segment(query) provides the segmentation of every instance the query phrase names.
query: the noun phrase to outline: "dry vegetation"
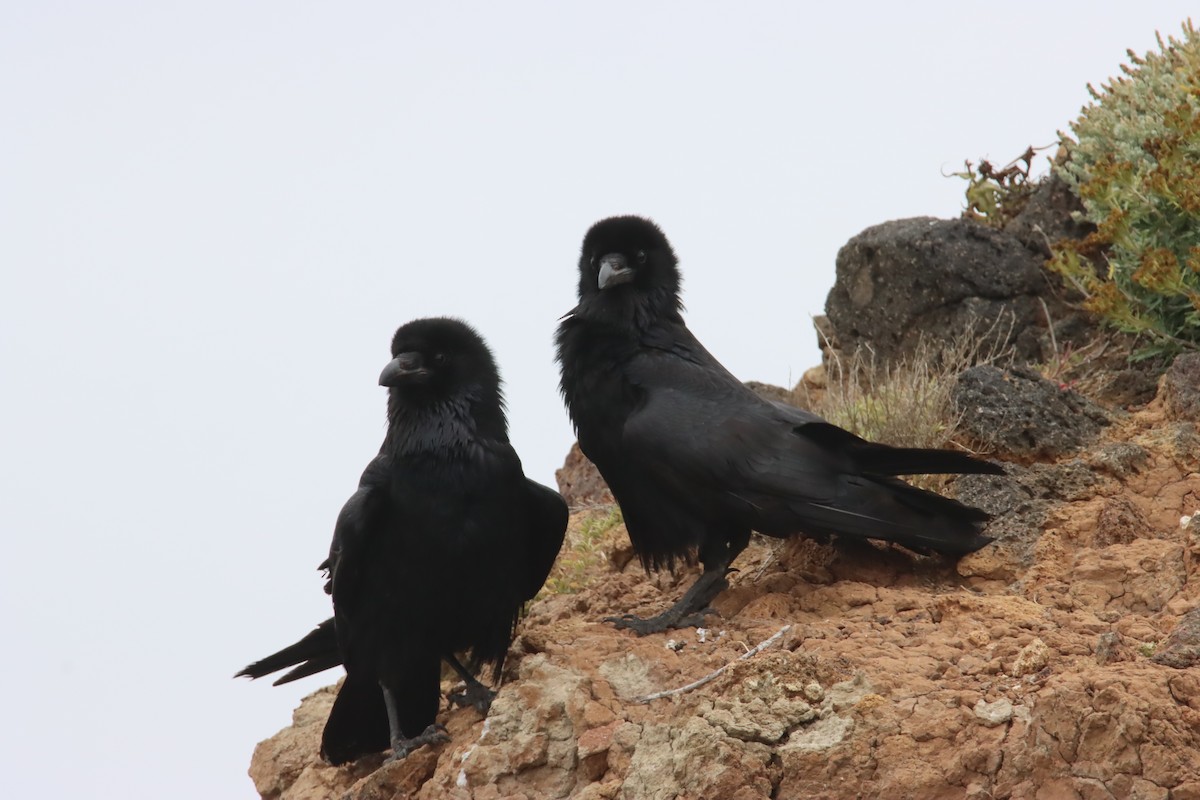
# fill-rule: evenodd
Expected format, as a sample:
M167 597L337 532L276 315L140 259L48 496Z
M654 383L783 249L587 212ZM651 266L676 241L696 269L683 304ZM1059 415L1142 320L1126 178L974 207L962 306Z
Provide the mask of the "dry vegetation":
M564 543L552 572L538 596L577 593L588 585L616 543L624 540L624 533L619 530L623 525L623 519L618 506L595 507L590 514L574 517L567 531Z
M967 449L956 437L960 419L950 399L958 374L970 366L1008 360L1011 354L1007 350L985 347L981 342L1003 340L1008 337L993 337L990 330L984 337L963 335L948 345L933 346L919 345L911 358L886 364L877 360L869 350L861 350L851 357L840 357L834 350L827 368L825 392L810 405L813 411L832 423L868 440L901 447L939 448L954 447Z

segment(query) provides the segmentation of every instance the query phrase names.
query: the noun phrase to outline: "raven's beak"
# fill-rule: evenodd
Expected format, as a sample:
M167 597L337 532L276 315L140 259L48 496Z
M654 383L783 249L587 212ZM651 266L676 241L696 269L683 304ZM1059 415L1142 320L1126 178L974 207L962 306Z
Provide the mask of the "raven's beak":
M624 255L615 253L603 256L600 261L600 267L598 281L598 287L602 290L632 281L634 277L634 270L628 266L628 262Z
M428 370L423 368L421 354L417 352L408 352L399 354L385 366L379 378L379 386L394 387L411 378L422 378L428 375Z

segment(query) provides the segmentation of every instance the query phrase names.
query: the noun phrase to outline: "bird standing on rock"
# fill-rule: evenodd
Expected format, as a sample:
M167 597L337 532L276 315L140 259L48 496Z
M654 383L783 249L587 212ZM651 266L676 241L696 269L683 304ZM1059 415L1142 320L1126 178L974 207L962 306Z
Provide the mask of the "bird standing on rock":
M322 756L335 765L391 747L394 760L423 745L447 739L435 721L440 702L441 663L446 661L467 683L466 691L450 699L487 711L494 694L473 675L482 664L492 664L497 679L523 607L542 587L562 544L568 519L567 507L558 493L527 479L509 441L498 372L491 353L476 332L458 320L435 318L412 321L395 332L391 357L378 382L388 388L388 430L378 456L365 468L358 489L341 510L326 563L335 616L293 645L245 668L240 674L256 678L288 667L296 667L277 682L285 682L342 663L347 672L322 736ZM455 654L469 652L468 667Z
M908 484L894 476L931 473L1003 473L995 464L953 451L891 447L866 441L811 413L762 399L728 372L694 337L681 318L680 275L672 246L654 222L635 216L618 216L597 222L585 235L579 260L578 304L561 321L556 338L562 393L584 454L596 465L620 505L633 547L647 569L671 568L677 558L699 557L704 572L676 604L648 620L628 615L613 621L642 635L702 623L706 607L726 586L731 563L748 544L751 531L782 538L801 533L821 537L832 535L896 542L919 552L937 552L957 556L974 551L991 541L980 532L988 517L985 512Z

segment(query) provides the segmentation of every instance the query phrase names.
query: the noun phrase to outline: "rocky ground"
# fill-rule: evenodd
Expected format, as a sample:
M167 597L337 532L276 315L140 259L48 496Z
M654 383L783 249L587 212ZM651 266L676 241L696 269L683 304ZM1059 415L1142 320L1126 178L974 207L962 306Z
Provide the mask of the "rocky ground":
M470 708L443 713L453 741L380 768L381 757L338 769L321 764L315 753L333 689L313 693L296 712L293 726L258 745L250 773L263 798L609 798L1173 798L1200 798L1200 673L1188 667L1200 657L1200 625L1188 615L1200 602L1200 522L1186 519L1200 508L1200 439L1185 410L1160 398L1141 409L1117 414L1089 445L1053 459L1010 466L1011 477L959 479L959 494L996 512L994 544L954 565L893 549L757 540L741 558L708 628L640 639L600 621L607 614L655 611L677 596L696 572L648 577L630 556L622 525L602 506L574 514L569 583L534 603L513 649L504 684L486 721ZM732 664L703 687L646 701L647 694L676 689ZM758 654L739 660L750 648L783 632Z

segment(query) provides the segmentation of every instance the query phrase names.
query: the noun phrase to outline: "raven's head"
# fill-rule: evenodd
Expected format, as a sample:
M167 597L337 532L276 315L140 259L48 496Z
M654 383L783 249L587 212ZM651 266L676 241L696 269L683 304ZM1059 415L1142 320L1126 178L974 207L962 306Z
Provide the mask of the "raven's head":
M458 398L495 405L498 410L502 404L499 375L492 354L478 333L461 321L448 318L425 318L409 322L396 331L391 346L392 359L385 367L379 378L380 385L388 387L393 402L411 406L434 404Z
M650 220L635 216L618 216L602 220L593 225L584 238L579 265L580 281L578 290L580 301L601 296L601 302L629 302L625 298L635 295L660 299L677 309L680 281L676 256L663 232Z

